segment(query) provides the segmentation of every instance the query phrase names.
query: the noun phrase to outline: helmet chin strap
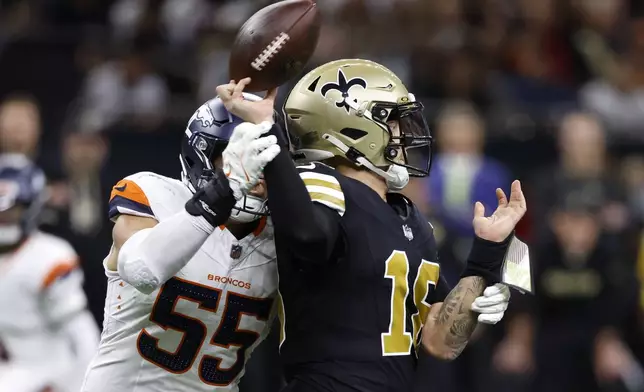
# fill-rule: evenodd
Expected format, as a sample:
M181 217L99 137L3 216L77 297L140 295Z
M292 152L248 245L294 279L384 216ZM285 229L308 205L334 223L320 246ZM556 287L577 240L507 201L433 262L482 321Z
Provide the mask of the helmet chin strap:
M377 167L363 156L359 155L352 158L359 166L363 166L385 179L389 190L396 191L402 190L409 182L409 175L407 169L401 166L394 164L390 165L387 171L385 171ZM323 138L331 143L345 154L347 157L350 153L349 147L336 137L330 134L324 134Z
M232 220L239 223L248 223L259 219L266 213L267 207L267 200L251 195L248 195L237 201L231 213L230 218Z

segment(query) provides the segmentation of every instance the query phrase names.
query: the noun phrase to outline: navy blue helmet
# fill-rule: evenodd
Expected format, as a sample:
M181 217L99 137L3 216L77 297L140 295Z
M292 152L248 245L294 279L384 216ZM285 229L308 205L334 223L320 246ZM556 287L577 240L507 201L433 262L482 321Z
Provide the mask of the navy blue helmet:
M181 174L182 180L193 192L203 187L212 177L214 173L214 162L222 153L226 147L235 127L245 121L228 112L221 100L217 97L208 101L198 108L189 121L183 138L180 159L182 170ZM231 219L241 222L249 222L268 214L266 200L249 195L237 202L231 215ZM256 101L263 99L252 94L244 93L244 99Z
M43 172L25 156L17 154L2 154L0 158L0 246L10 246L19 243L38 227L38 220L46 199L46 180Z

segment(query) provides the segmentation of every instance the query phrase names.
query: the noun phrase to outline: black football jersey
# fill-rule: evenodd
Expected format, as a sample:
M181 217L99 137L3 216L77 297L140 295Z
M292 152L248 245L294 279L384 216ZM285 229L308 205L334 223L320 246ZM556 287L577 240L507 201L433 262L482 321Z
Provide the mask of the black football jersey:
M440 270L432 227L409 199L399 194L390 194L386 203L374 191L362 183L342 175L332 168L320 163L297 167L312 200L339 213L345 247L336 258L323 266L310 266L289 252L289 245L276 238L279 271L281 338L280 350L289 386L299 384L304 386L293 390L330 391L411 391L416 365L416 351L422 325L432 304L443 300L448 291L445 283L440 283Z

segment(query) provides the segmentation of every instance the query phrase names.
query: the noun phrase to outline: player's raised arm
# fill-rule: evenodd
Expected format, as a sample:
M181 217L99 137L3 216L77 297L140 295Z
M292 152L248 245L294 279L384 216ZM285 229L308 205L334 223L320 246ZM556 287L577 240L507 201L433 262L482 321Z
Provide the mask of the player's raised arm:
M251 79L247 78L237 83L219 86L217 91L229 111L254 124L244 124L235 131L248 134L249 141L254 138L276 140L281 148L272 161L268 161L264 170L264 176L267 185L268 201L276 233L289 241L290 250L301 259L316 264L324 263L330 260L335 251L342 246L342 241L339 210L342 206L332 207L313 202L311 197L290 156L284 132L279 125L273 123L273 110L274 100L277 90L272 90L262 102L251 102L240 97L241 93Z
M139 184L127 179L114 186L110 203L110 217L116 220L113 230L113 246L109 256L108 268L118 271L122 279L140 291L147 294L152 292L183 268L203 244L216 227L226 222L236 201L223 172L219 168L212 179L185 204L185 209L158 223L147 197ZM141 174L138 179L139 183L153 182L154 175Z
M497 189L498 209L489 217L485 217L483 204L476 202L473 224L476 237L461 279L456 286L447 296L441 306L434 306L428 316L422 334L423 347L432 355L442 359L449 360L456 358L465 347L478 322L495 323L501 318L509 300L509 289L497 283L501 281L501 268L508 248L513 237L514 228L526 211L526 203L519 181L515 181L512 185L511 197L509 203L502 189ZM486 285L492 285L486 289Z

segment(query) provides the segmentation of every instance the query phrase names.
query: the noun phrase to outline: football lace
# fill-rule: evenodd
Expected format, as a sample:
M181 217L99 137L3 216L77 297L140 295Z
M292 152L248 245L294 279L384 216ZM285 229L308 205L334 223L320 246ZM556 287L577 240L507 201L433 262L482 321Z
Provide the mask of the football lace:
M287 34L282 32L269 44L251 64L252 67L258 71L261 71L279 51L283 48L286 43L291 37Z

